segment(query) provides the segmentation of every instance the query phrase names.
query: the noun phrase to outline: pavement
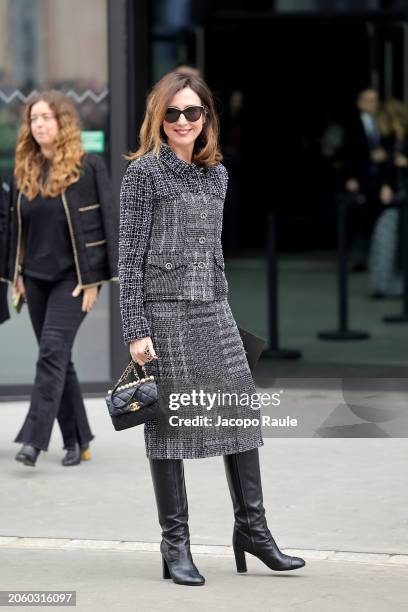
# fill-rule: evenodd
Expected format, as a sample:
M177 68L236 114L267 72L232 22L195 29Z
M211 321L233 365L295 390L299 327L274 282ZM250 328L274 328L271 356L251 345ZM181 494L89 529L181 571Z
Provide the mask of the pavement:
M1 487L0 542L0 591L21 590L76 590L76 608L84 612L174 610L240 610L327 612L358 610L405 612L408 608L408 534L407 444L405 438L379 437L362 438L286 437L267 437L260 453L264 501L268 525L282 552L304 557L307 566L293 572L273 572L252 555L247 555L248 573L237 575L231 544L233 513L221 457L184 461L189 505L191 542L195 562L207 580L202 588L194 589L162 579L159 549L160 534L142 427L120 432L113 429L102 397L85 399L95 438L91 446L92 459L72 468L60 466L63 453L61 436L56 423L48 453L41 454L34 469L13 461L19 446L12 441L25 415L29 402L0 402L0 481ZM313 389L311 380L301 395L305 410L326 399L337 403L336 388ZM26 609L39 610L30 604Z

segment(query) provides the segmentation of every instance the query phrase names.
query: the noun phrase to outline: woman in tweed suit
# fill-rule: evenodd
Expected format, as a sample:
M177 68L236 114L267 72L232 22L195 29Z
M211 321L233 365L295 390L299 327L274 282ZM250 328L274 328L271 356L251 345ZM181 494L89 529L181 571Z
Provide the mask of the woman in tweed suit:
M303 559L282 554L267 527L263 503L258 448L264 444L259 423L259 412L247 405L221 401L219 391L235 398L256 393L239 332L228 303L228 285L225 277L221 240L223 206L229 177L218 148L218 120L210 90L200 77L172 71L161 79L149 94L138 151L127 158L131 160L122 182L120 210L119 261L120 303L125 344L129 346L131 357L157 379L163 418L148 421L144 426L146 453L149 460L162 534L161 548L164 578L172 578L177 584L202 585L205 581L192 560L190 549L187 500L182 459L222 455L235 514L233 544L238 572L246 571L245 551L256 556L273 570L291 570L304 566ZM214 402L210 406L193 400L193 392L213 395ZM254 424L245 428L233 424L233 417L254 419ZM190 402L183 402L180 393L189 393ZM227 426L215 426L222 419L229 421Z

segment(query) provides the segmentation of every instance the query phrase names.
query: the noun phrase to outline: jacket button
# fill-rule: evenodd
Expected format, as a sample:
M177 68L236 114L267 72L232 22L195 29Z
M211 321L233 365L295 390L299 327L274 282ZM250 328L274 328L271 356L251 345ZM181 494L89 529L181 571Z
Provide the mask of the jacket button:
M205 263L201 261L198 263L198 267L201 269L205 268Z
M199 238L199 243L202 244L205 242L205 236L204 238L203 236Z
M173 266L171 262L166 262L165 266L168 270L172 269Z
M205 212L201 212L201 219L206 219L207 215L207 213Z

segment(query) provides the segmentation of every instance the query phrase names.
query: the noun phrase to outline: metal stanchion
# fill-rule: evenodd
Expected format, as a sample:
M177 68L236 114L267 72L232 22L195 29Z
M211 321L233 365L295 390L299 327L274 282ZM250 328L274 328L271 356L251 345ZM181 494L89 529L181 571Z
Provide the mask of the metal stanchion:
M349 203L344 194L339 194L336 199L337 217L338 255L338 329L318 332L317 337L323 340L362 340L370 338L370 334L364 331L349 330L348 287L347 262L347 233L346 228L347 210Z
M402 313L398 315L387 315L382 318L383 322L388 323L408 323L408 246L407 242L408 236L408 213L407 202L405 198L400 207L402 230L403 276L403 290Z
M279 348L279 316L278 275L277 248L276 232L277 218L271 213L268 217L267 258L267 278L268 322L268 348L263 351L262 358L283 359L297 359L301 357L301 352L293 349L283 349Z

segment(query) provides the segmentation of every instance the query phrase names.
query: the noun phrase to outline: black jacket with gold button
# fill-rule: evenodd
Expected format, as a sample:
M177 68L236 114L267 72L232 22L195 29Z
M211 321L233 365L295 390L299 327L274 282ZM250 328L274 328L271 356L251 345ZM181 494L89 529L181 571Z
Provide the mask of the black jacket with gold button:
M82 287L86 287L111 281L118 282L118 233L119 213L114 201L111 184L105 164L102 158L96 155L86 154L83 159L81 176L79 180L68 187L60 196L66 215L73 252L78 282ZM13 183L7 205L0 211L0 224L3 228L1 244L0 263L0 280L14 284L17 280L19 255L21 248L23 231L21 213L21 194Z

